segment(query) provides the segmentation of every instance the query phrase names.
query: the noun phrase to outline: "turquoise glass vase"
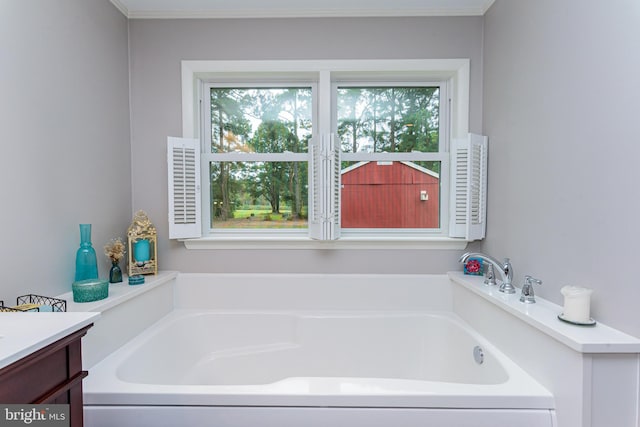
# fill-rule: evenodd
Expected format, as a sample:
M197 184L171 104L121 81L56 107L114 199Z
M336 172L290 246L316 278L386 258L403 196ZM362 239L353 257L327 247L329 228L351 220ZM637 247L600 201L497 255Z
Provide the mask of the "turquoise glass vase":
M112 266L109 273L109 282L112 283L117 283L122 282L122 271L120 267L119 266L119 261L116 261L112 260Z
M80 224L80 238L81 236L80 246L76 254L76 260L75 281L78 281L90 279L98 279L97 259L95 250L92 246L91 239L91 224Z

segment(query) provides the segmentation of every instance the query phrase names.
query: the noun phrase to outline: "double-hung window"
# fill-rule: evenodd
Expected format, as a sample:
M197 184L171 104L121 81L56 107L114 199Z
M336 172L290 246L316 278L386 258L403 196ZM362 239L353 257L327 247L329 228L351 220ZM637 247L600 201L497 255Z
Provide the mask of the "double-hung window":
M183 133L186 138L169 138L169 211L170 237L202 241L339 240L343 242L472 240L484 237L484 194L486 190L486 138L470 137L467 131L468 103L468 60L445 60L441 61L183 61Z
M204 148L201 155L206 177L202 182L204 190L202 200L205 207L202 211L205 233L213 235L242 236L279 234L302 235L308 227L308 151L309 143L314 134L314 95L316 90L314 82L277 84L265 82L236 84L212 82L204 85L207 102L203 115L204 129L202 141Z

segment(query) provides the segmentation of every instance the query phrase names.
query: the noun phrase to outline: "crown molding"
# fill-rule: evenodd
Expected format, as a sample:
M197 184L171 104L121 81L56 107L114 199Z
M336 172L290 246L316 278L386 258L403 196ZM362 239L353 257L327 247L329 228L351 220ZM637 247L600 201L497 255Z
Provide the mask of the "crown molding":
M489 9L492 6L495 1L496 0L488 0L483 8L482 15L484 15Z
M110 0L115 7L129 19L231 19L254 18L310 18L345 17L423 17L446 16L483 16L496 0L486 0L485 4L479 7L457 8L432 8L404 9L400 8L392 9L348 9L334 8L330 9L312 8L284 9L230 9L226 8L214 9L192 10L185 9L181 10L141 10L129 9L126 5L126 0Z
M199 10L165 11L163 10L129 11L128 15L129 19L231 19L254 18L316 18L339 17L417 17L440 16L482 16L487 8L454 9L369 9L365 10L361 9L344 10L340 9L264 9L258 10L252 9Z
M113 5L122 13L125 17L130 18L129 11L127 7L119 0L110 0Z

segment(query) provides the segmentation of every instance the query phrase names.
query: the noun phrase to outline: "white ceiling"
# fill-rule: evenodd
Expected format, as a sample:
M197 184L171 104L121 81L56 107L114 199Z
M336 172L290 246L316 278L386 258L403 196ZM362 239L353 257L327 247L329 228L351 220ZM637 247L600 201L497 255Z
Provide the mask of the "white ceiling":
M483 15L495 0L111 0L111 2L129 18L231 18L276 17L335 17L378 16L458 16Z

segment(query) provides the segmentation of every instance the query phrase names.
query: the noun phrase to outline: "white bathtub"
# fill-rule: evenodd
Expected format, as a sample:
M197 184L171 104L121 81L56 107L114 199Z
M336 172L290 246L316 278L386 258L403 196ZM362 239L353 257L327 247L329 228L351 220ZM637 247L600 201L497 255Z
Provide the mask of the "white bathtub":
M90 427L115 426L219 426L223 427L352 426L455 426L530 427L555 426L554 398L550 393L454 314L446 311L286 311L177 309L90 369L90 374L85 383L85 424Z

